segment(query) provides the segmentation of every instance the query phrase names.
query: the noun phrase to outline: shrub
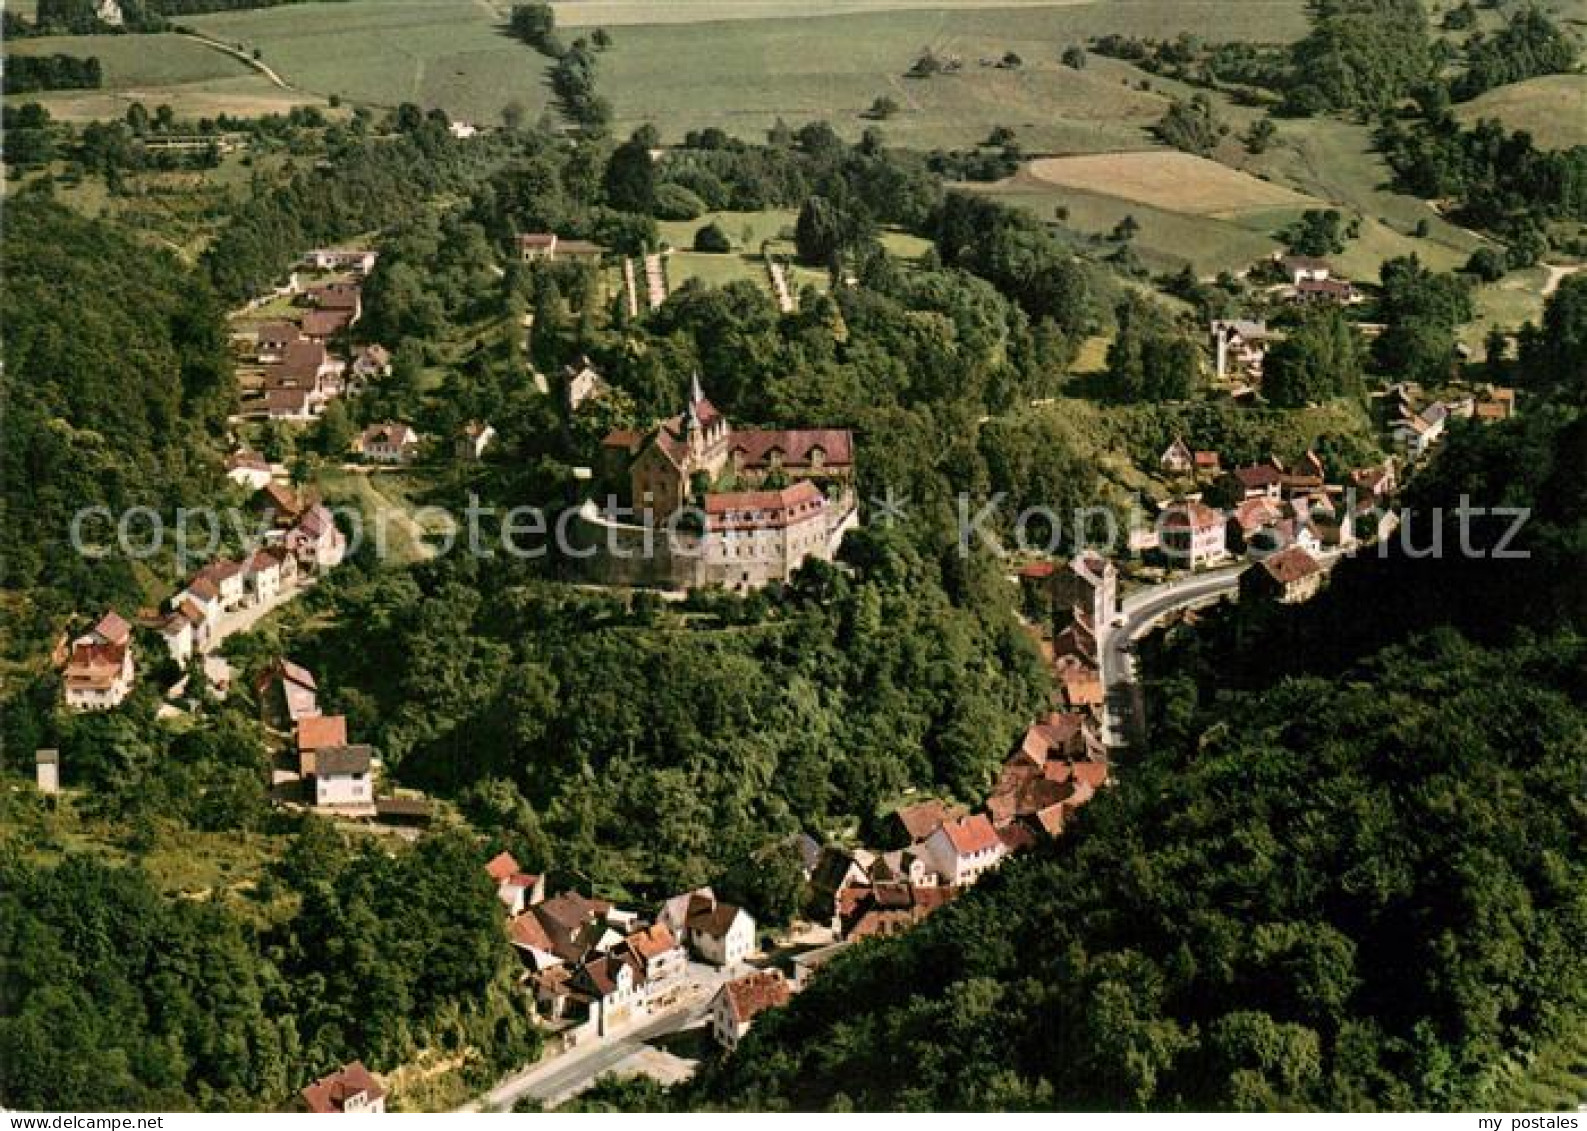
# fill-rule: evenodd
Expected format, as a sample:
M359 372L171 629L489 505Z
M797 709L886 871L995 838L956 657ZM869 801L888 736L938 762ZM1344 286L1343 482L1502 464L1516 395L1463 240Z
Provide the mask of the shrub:
M731 252L732 248L731 239L719 224L713 222L703 226L696 231L692 248L697 252L719 254Z
M680 184L664 183L656 188L654 196L654 214L659 220L676 221L695 220L707 210L705 202L694 192Z

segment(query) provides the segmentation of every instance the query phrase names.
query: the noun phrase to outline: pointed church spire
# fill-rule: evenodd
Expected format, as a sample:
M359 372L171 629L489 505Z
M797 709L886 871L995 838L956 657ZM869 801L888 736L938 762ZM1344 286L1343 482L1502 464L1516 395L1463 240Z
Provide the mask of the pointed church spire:
M691 413L695 405L703 401L705 398L697 369L692 376L690 401Z

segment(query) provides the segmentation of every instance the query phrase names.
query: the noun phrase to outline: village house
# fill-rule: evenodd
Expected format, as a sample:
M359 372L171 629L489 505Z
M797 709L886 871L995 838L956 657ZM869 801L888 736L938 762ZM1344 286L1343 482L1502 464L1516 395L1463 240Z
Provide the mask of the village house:
M756 928L754 919L744 910L731 904L713 899L708 905L692 905L684 925L687 944L700 960L715 965L729 968L743 962L756 948Z
M575 969L569 982L570 988L586 998L597 1035L606 1036L618 1028L641 1018L647 1010L648 1000L647 988L639 978L631 964L613 955L600 955L581 964Z
M352 312L344 309L328 309L326 310L311 310L305 313L301 322L301 331L305 340L323 346L338 334L349 328L354 321Z
M1176 437L1159 458L1159 468L1170 475L1182 475L1190 473L1194 467L1194 459L1192 451L1185 443L1182 438Z
M1007 849L990 820L984 814L975 814L954 821L944 822L924 843L924 850L945 886L964 887L973 885L985 872L997 866L1007 853Z
M372 811L374 804L374 761L372 748L365 744L346 744L321 747L314 752L314 802L317 807L344 810Z
M595 243L578 239L565 239L554 233L525 233L516 237L520 258L523 262L552 261L563 259L598 261L605 253L605 248Z
M243 448L228 457L225 464L227 477L230 481L253 491L261 490L272 481L272 467L260 454Z
M304 256L303 264L315 271L324 272L347 270L366 277L372 270L379 256L376 251L365 249L331 249L313 249Z
M790 988L780 971L762 971L726 982L718 991L711 1005L712 1031L718 1043L729 1051L734 1050L748 1031L756 1016L768 1009L785 1006L790 999Z
M1275 258L1281 271L1288 280L1291 286L1297 286L1304 282L1316 282L1328 280L1332 273L1331 265L1324 259L1309 256L1295 255L1275 256Z
M869 872L869 878L872 886L891 885L902 885L913 888L933 888L939 886L941 878L934 869L930 859L919 844L907 849L897 849L882 853L872 862Z
M1448 407L1441 402L1435 401L1418 412L1408 413L1392 425L1392 437L1399 450L1410 460L1417 460L1425 456L1443 437L1449 415Z
M1347 305L1357 302L1360 297L1354 285L1345 279L1306 279L1295 284L1289 296L1290 301L1300 304L1321 303L1331 303Z
M113 611L109 611L89 631L72 642L63 673L63 687L66 706L71 710L80 712L109 710L119 706L131 692L135 679L135 671L131 624Z
M277 527L286 528L292 526L314 504L311 500L301 495L290 486L271 482L264 486L253 498L252 505L261 515Z
M1212 478L1221 474L1222 467L1220 454L1216 451L1208 450L1196 450L1193 454L1194 470L1198 478Z
M460 430L455 443L456 458L465 463L476 463L481 461L487 448L496 440L497 432L491 424L475 420L466 423Z
M318 1080L301 1090L300 1096L309 1113L353 1114L380 1114L385 1112L385 1089L360 1061L353 1061L337 1071Z
M200 569L178 597L202 595L214 591L221 611L230 611L240 606L245 599L247 583L244 564L230 559L221 558L210 562Z
M301 720L320 715L317 699L317 682L309 670L284 658L277 658L261 672L255 683L256 694L266 720L283 729L294 729Z
M411 463L418 456L420 445L419 435L408 425L400 422L387 421L372 425L363 432L354 443L354 450L367 461L381 464L398 465Z
M162 637L172 661L179 666L185 666L195 651L202 643L198 635L201 628L207 627L200 610L188 603L177 608L160 618L155 628Z
M1243 598L1272 599L1284 604L1294 604L1304 602L1317 593L1323 581L1324 571L1312 553L1297 544L1262 559L1258 565L1246 571L1239 580Z
M1227 478L1237 498L1246 499L1265 497L1276 500L1282 497L1284 478L1283 464L1271 456L1266 462L1237 468L1230 472Z
M621 951L635 964L644 983L653 988L681 977L687 970L687 952L666 924L656 923L628 935L621 945Z
M562 372L567 406L570 412L576 412L588 401L602 397L609 391L609 387L587 357L581 356L576 363L565 366Z
M361 284L354 282L332 282L309 288L304 295L304 299L314 312L333 312L345 315L346 319L344 325L352 325L358 321L362 313ZM310 337L307 322L305 318L304 333Z
M507 909L510 915L517 915L543 901L546 896L545 875L514 871L498 884L497 897Z
M276 600L284 590L296 581L297 566L295 557L283 547L267 547L255 550L246 564L244 572L253 605L268 604Z
M286 546L296 556L299 567L319 571L327 571L340 564L346 551L346 539L337 526L329 510L320 504L314 504L298 520L286 536Z
M1238 377L1260 380L1267 347L1272 337L1265 322L1240 319L1230 320L1216 320L1211 323L1211 334L1215 360L1215 375L1220 379Z
M1196 569L1218 564L1228 557L1226 523L1223 514L1197 501L1177 502L1164 510L1157 524L1160 548L1173 564L1185 569Z
M296 323L281 321L263 324L256 333L255 342L255 357L258 362L266 365L278 363L284 358L289 347L302 340L301 332Z
M840 895L838 915L840 937L849 941L900 934L914 927L957 896L960 888L937 885L917 885L895 882L880 882L870 888L848 889Z
M265 416L272 420L299 422L307 422L313 420L323 406L323 402L313 390L295 387L269 388L264 390L263 411Z
M1350 484L1360 497L1372 502L1380 502L1388 499L1398 489L1392 460L1385 460L1383 464L1377 466L1355 469L1350 472Z
M945 822L963 817L965 811L962 807L932 799L901 807L894 812L892 820L909 845L923 842Z
M348 743L348 730L345 715L311 715L299 719L296 724L296 741L300 775L304 780L313 777L317 771L317 756L320 751L331 748L345 747Z

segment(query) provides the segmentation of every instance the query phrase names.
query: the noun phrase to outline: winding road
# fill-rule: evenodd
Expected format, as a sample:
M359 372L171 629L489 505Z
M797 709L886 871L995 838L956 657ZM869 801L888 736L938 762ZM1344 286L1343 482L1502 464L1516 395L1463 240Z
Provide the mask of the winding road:
M1149 633L1163 618L1178 611L1207 605L1238 593L1240 577L1254 563L1241 558L1226 565L1131 592L1120 602L1122 620L1099 628L1098 647L1105 698L1103 741L1111 750L1126 747L1141 737L1143 703L1132 649L1135 642ZM1314 555L1325 569L1332 569L1342 553L1336 550Z

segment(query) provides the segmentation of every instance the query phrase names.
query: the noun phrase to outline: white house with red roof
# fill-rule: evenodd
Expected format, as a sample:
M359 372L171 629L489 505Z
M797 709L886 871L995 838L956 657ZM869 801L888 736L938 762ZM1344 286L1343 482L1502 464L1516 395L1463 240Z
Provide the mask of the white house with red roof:
M790 999L791 991L780 970L754 972L726 983L719 989L711 1005L712 1032L719 1044L730 1051L736 1048L757 1016L769 1009L785 1006Z
M109 611L86 633L73 641L63 672L63 688L66 706L73 711L102 711L119 706L131 692L135 678L131 625L117 613Z
M337 1071L318 1080L301 1090L300 1098L309 1113L328 1114L379 1114L385 1111L386 1090L361 1061L354 1060Z
M924 842L924 851L945 885L970 887L987 871L997 866L1008 852L1008 848L987 816L977 813L957 820L945 822Z

